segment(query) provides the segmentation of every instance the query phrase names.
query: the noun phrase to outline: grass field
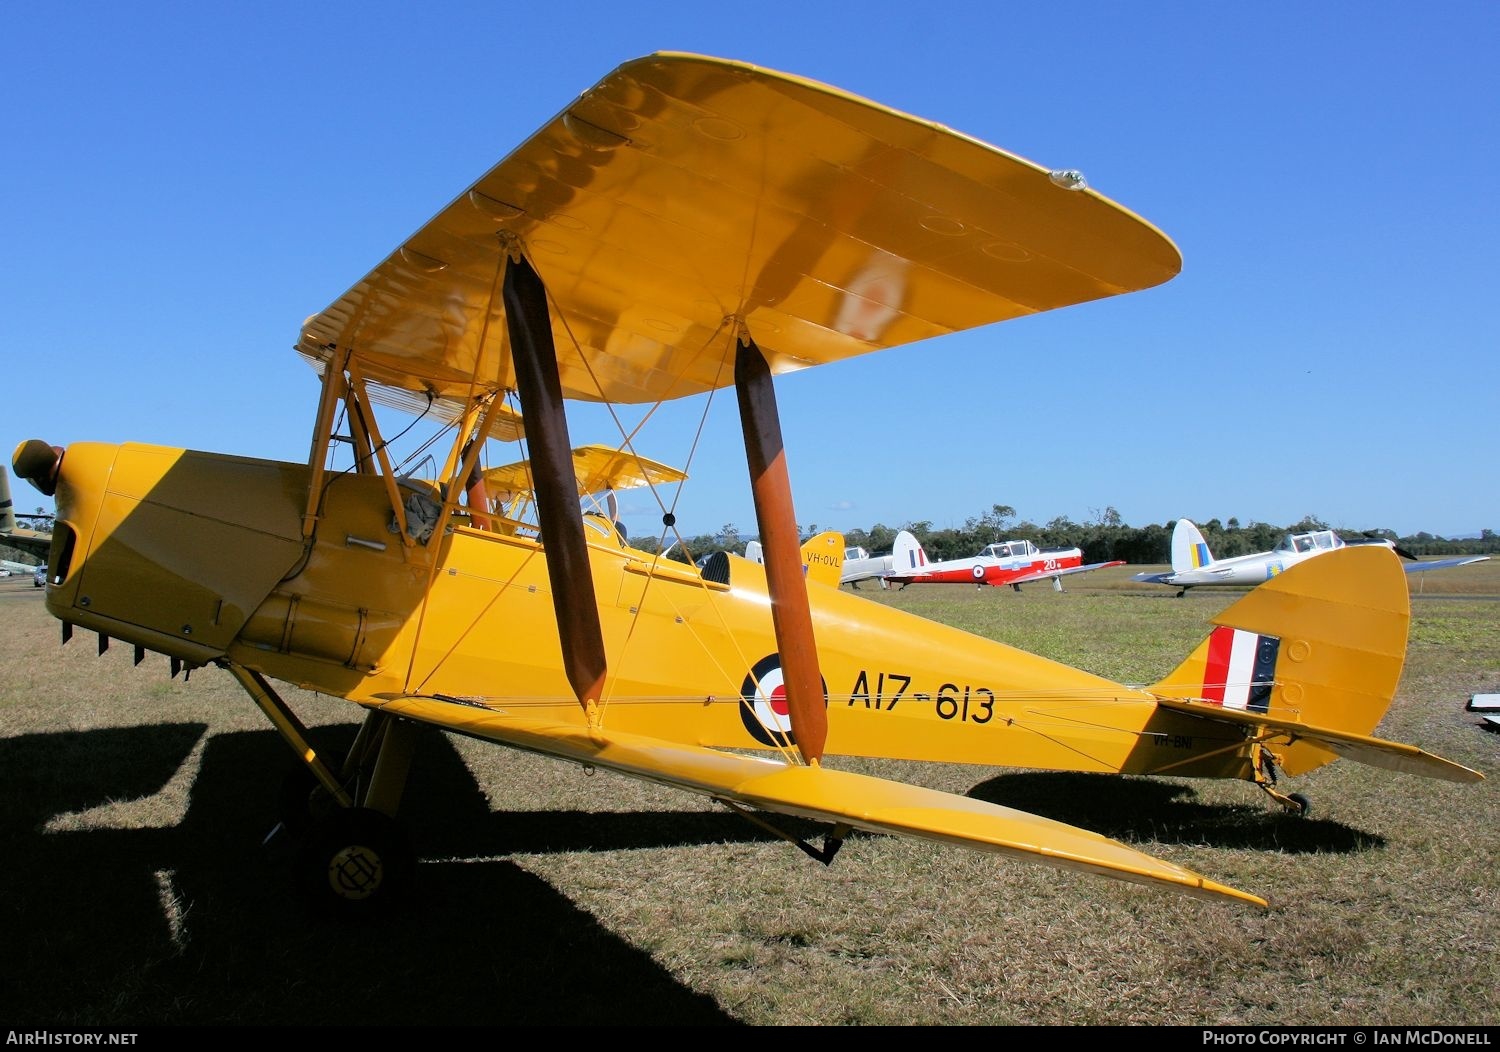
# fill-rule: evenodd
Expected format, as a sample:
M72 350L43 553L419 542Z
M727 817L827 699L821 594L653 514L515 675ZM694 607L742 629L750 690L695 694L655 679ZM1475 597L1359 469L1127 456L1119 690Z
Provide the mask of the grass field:
M226 672L208 667L172 680L160 655L133 667L130 649L78 633L66 646L29 579L0 579L0 826L5 862L0 1017L8 1026L199 1024L867 1025L1158 1024L1493 1026L1500 1022L1500 738L1463 707L1470 694L1500 692L1500 561L1413 577L1413 625L1402 689L1378 731L1489 774L1478 784L1441 783L1340 761L1282 785L1312 799L1307 818L1285 817L1252 785L850 760L828 761L1014 806L1101 832L1271 901L1265 911L908 840L856 835L827 868L701 798L433 732L424 737L403 814L422 856L419 900L390 918L352 927L310 917L291 893L283 847L264 843L288 750ZM1129 581L1131 566L1070 579L1065 592L932 586L860 594L1131 683L1165 673L1207 632L1208 619L1242 592L1204 589L1186 595ZM348 740L357 714L348 704L287 688L286 696L326 744Z

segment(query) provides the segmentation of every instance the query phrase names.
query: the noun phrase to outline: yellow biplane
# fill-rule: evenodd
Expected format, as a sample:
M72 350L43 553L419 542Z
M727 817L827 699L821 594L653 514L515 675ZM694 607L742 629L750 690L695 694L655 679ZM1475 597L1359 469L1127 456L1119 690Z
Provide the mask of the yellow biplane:
M302 328L298 349L322 380L305 464L150 445L23 441L14 454L15 471L57 501L46 606L61 622L167 655L175 668L220 665L244 687L300 760L312 789L294 802L308 889L331 908L372 911L410 887L413 857L397 817L416 726L425 725L706 795L761 825L785 829L784 815L821 825L822 843L781 835L826 864L853 830L918 837L1217 899L1265 905L1264 900L1083 829L981 801L837 769L828 757L875 756L1076 770L1250 779L1294 807L1273 782L1342 756L1461 782L1479 775L1415 748L1368 737L1390 702L1403 664L1409 615L1405 577L1389 550L1349 549L1291 570L1227 609L1203 644L1158 685L1129 687L840 592L836 573L813 572L800 545L772 378L782 373L1162 284L1180 271L1177 247L1153 226L1088 188L1076 172L1047 170L974 139L809 80L710 57L664 52L624 64L583 93ZM642 406L734 388L764 562L717 552L701 570L631 547L617 530L588 528L565 406L575 400ZM323 757L272 680L347 699L366 713L345 758ZM394 454L376 406L442 422L447 451L431 479L417 479ZM536 532L512 528L484 487L535 496ZM505 441L525 444L525 478L484 473L485 450Z

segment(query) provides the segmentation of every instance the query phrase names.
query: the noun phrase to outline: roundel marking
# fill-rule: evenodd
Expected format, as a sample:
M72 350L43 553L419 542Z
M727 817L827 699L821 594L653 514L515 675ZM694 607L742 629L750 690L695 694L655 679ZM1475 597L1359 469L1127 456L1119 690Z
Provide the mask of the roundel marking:
M743 725L756 741L769 746L795 745L786 696L785 682L778 653L772 653L757 662L742 681L740 713ZM827 688L825 680L823 686L825 707L827 703Z
M985 569L983 565L976 564L972 569L972 574L976 580L983 580L985 576Z

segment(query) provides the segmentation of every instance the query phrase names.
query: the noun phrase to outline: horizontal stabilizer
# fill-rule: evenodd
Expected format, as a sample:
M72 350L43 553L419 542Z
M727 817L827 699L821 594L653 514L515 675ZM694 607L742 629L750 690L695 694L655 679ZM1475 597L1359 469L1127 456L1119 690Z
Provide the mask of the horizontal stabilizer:
M1228 708L1208 702L1158 696L1160 706L1213 722L1283 732L1289 740L1303 739L1317 744L1345 758L1387 770L1466 784L1484 780L1483 774L1410 745L1398 743L1363 735L1308 725L1291 720L1270 717L1262 713Z
M601 768L750 807L818 821L844 824L869 832L917 837L1147 885L1164 885L1194 896L1212 899L1229 898L1265 907L1264 899L1228 887L1095 833L1021 811L913 785L820 767L789 765L776 760L678 744L647 736L612 732L590 733L579 725L516 716L468 703L402 696L382 703L381 711L505 745Z
M1174 575L1172 572L1142 572L1132 576L1131 580L1146 583L1170 583Z

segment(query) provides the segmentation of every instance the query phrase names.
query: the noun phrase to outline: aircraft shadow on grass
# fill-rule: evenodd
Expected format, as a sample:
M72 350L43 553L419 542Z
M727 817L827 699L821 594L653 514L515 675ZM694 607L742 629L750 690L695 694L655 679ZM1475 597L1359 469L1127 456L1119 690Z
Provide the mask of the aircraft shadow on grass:
M710 997L692 991L542 880L510 862L423 865L411 906L363 925L325 921L287 902L288 867L259 846L274 822L276 788L265 786L264 771L288 762L286 747L272 731L233 732L209 737L183 820L168 827L45 832L49 818L116 801L148 797L164 787L208 729L197 723L22 736L0 740L0 762L14 788L0 834L9 880L3 908L5 953L0 969L0 1017L30 1024L492 1024L735 1025ZM423 858L758 839L757 830L731 814L492 814L471 774L446 739L434 734L421 738L423 772L402 807L413 811ZM353 726L336 728L336 737L352 738Z
M12 789L0 832L10 878L4 907L9 953L0 969L0 1015L35 1023L308 1024L735 1024L712 999L687 988L541 879L496 855L611 850L754 841L770 838L734 815L709 812L492 812L472 774L446 738L435 731L418 739L418 770L404 804L421 858L485 857L492 862L424 864L412 905L384 919L357 924L326 922L285 902L290 867L259 846L274 822L276 789L262 775L290 758L272 730L209 734L206 724L187 723L21 736L0 741L0 759ZM1113 838L1284 851L1353 851L1381 845L1381 839L1334 822L1290 818L1251 807L1196 804L1192 787L1150 779L1068 773L1000 774L974 787L969 796L1087 826ZM46 831L52 817L158 794L202 741L202 762L181 822L163 827ZM347 749L356 727L341 724L312 732L320 749Z
M1143 777L1065 772L1004 773L975 785L967 794L973 798L1038 814L1067 823L1081 825L1110 838L1130 842L1147 841L1294 853L1347 853L1383 847L1385 839L1338 822L1296 816L1254 805L1198 804L1193 786Z

